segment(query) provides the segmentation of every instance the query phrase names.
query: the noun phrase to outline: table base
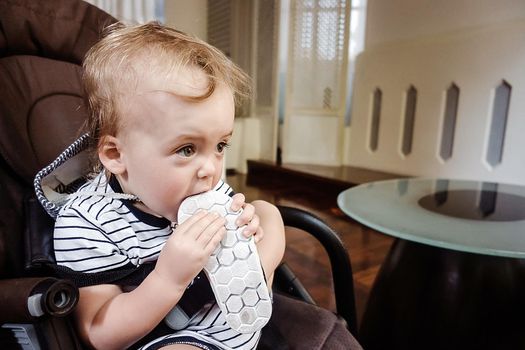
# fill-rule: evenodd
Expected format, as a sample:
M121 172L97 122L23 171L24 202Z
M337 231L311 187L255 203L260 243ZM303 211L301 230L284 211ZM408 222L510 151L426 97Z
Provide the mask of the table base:
M376 278L363 318L359 334L360 342L366 350L402 349L448 349L525 349L525 259L518 259L460 252L397 239L394 243Z

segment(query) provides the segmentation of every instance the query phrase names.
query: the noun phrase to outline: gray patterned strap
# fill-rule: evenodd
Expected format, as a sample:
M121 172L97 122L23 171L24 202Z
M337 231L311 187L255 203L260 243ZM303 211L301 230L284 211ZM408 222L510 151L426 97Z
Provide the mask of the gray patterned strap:
M68 160L72 158L87 148L89 140L89 134L86 133L79 138L72 144L68 147L50 164L38 172L35 177L33 182L36 195L37 198L46 211L51 217L56 218L61 207L56 203L51 201L45 196L42 184L43 179Z

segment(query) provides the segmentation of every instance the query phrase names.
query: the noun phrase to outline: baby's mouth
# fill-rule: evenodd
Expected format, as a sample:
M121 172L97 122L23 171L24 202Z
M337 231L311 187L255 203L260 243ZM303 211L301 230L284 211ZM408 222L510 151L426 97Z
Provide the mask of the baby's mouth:
M187 196L186 198L197 195L207 192L213 189L211 188L207 188L200 191L197 191L194 193Z

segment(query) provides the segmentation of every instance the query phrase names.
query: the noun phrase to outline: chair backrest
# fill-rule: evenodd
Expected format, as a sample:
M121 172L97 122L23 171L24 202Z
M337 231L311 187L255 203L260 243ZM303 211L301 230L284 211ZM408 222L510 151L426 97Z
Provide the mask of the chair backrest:
M23 275L23 247L22 234L26 228L27 215L24 206L25 199L33 194L33 178L38 171L53 160L59 153L79 136L86 116L84 107L80 79L82 59L89 48L99 39L103 28L117 20L84 1L59 0L33 1L29 0L0 1L0 277Z

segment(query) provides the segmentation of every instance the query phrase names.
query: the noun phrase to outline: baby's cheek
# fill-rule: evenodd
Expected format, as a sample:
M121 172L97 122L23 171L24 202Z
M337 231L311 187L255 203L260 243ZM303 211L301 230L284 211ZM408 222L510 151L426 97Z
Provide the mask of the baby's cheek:
M176 221L178 211L181 201L182 203L182 198L171 192L167 191L158 194L157 200L161 211L160 215L172 221Z

